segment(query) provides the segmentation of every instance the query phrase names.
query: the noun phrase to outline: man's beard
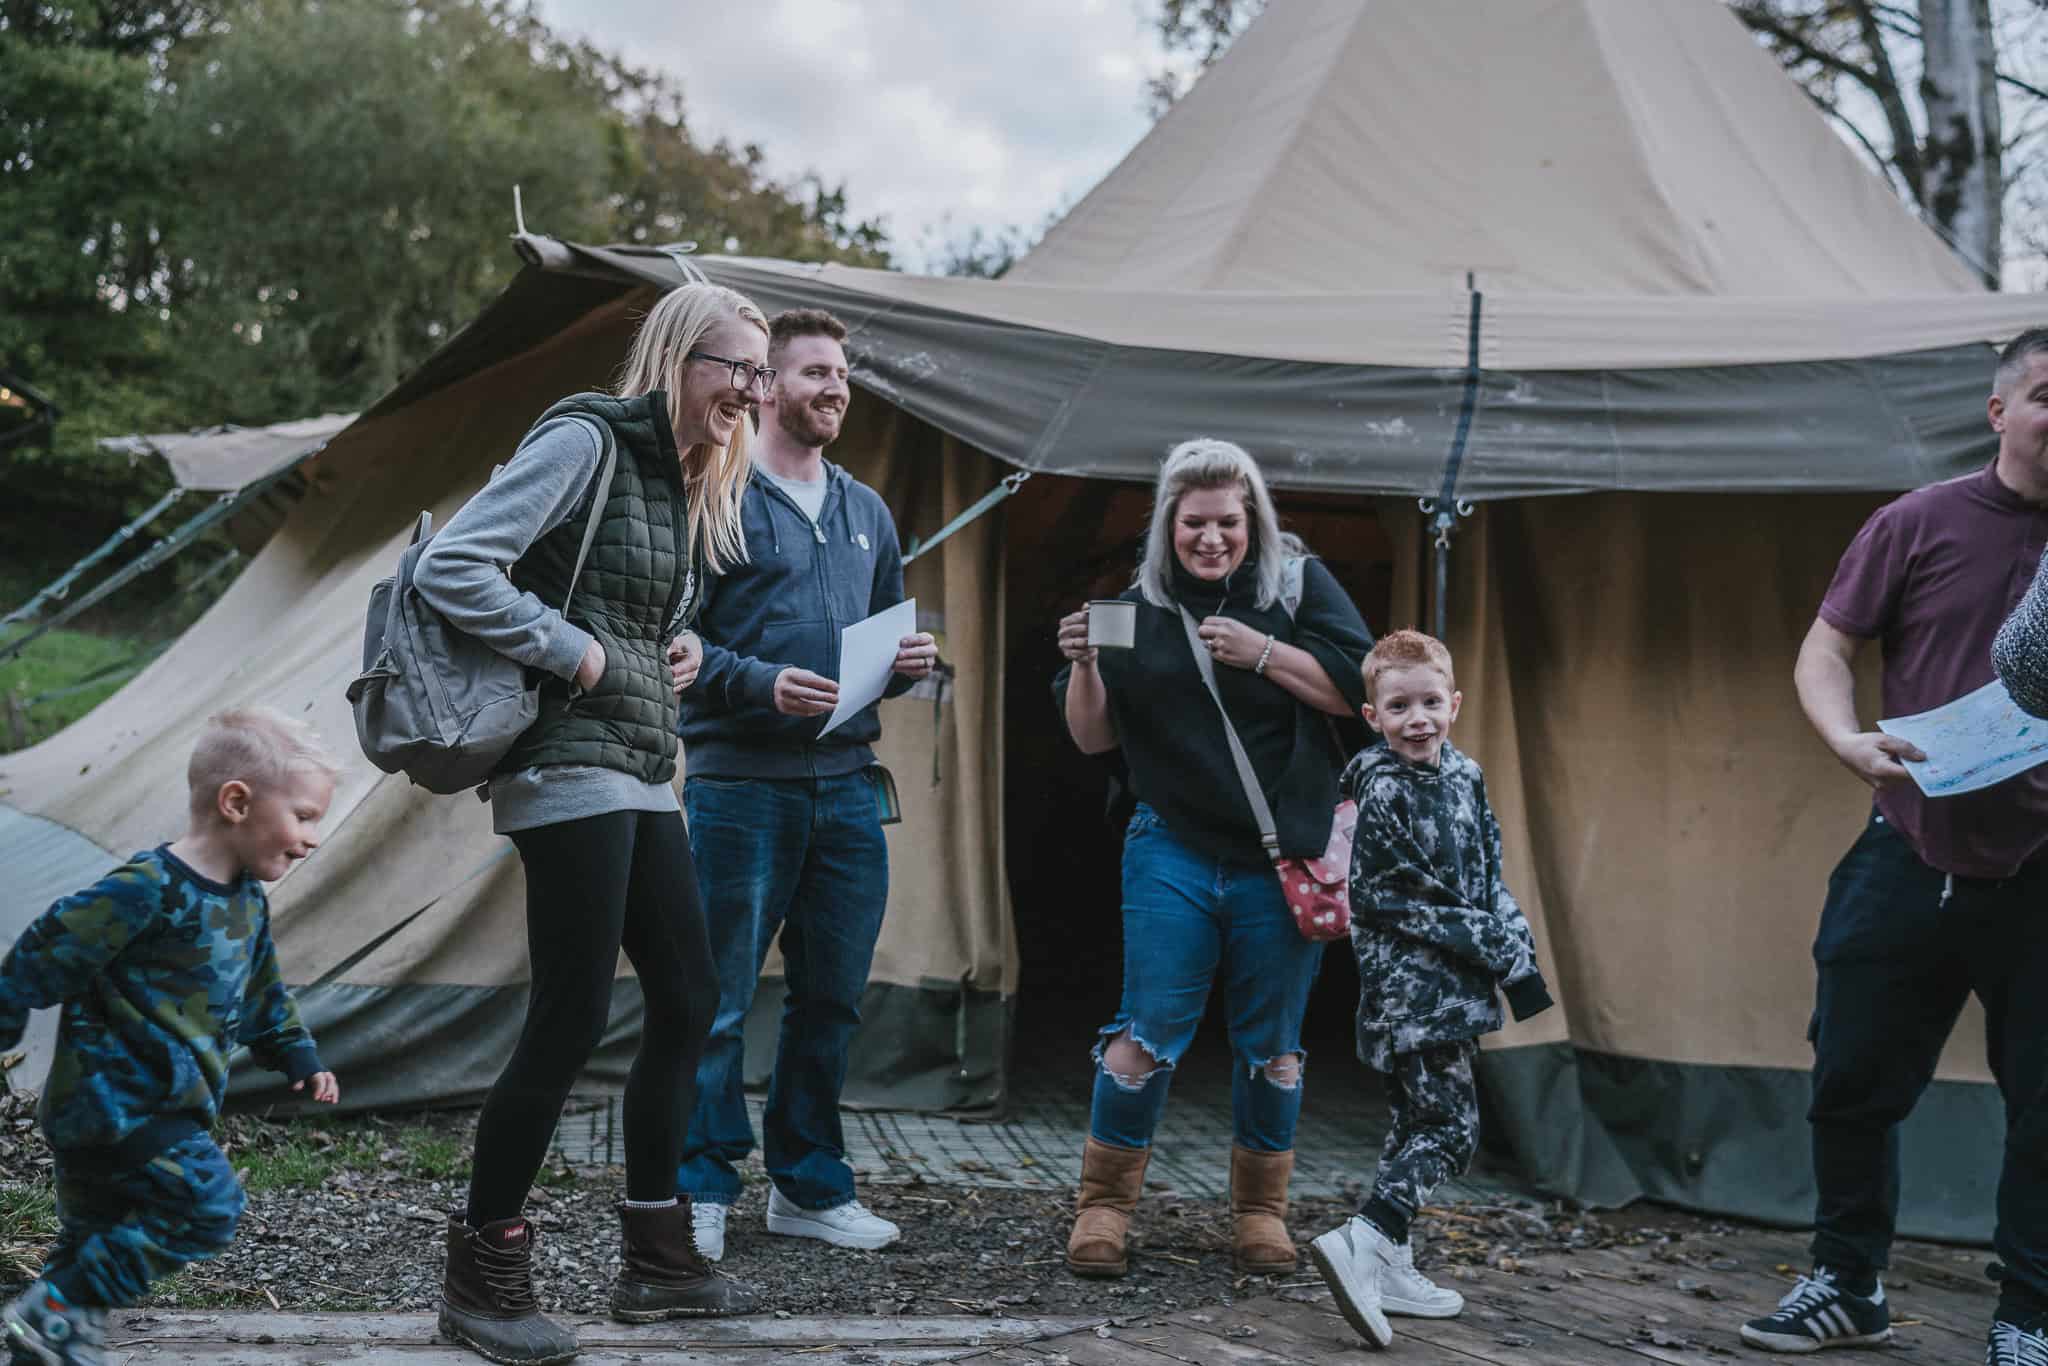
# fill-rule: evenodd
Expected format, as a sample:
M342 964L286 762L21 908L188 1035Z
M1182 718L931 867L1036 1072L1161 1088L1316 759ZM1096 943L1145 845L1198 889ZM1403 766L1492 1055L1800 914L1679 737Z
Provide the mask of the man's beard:
M838 436L839 424L832 425L828 430L822 424L825 420L808 405L799 406L779 403L776 407L776 421L783 433L802 446L814 449L823 448ZM843 423L843 408L840 414L840 423Z

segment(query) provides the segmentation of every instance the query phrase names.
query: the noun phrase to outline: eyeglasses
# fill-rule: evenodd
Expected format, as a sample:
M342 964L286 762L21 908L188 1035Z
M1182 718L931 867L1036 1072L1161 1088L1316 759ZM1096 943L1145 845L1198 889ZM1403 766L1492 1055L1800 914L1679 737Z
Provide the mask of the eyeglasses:
M693 349L686 354L685 360L706 360L730 366L732 388L744 392L758 383L764 392L771 389L778 372L775 368L759 366L745 359L735 359Z

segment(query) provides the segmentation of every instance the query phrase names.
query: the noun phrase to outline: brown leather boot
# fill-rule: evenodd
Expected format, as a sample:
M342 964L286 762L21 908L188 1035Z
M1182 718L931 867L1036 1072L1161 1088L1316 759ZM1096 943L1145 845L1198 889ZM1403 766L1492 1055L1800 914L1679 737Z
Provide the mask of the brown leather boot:
M691 1205L688 1196L679 1196L675 1205L653 1208L619 1205L623 1239L622 1265L611 1298L611 1316L621 1322L642 1323L674 1318L745 1314L760 1309L756 1293L716 1271L696 1247Z
M1127 1241L1130 1220L1142 1190L1143 1178L1150 1154L1150 1148L1133 1149L1099 1142L1091 1137L1086 1141L1075 1221L1065 1257L1070 1270L1084 1276L1113 1278L1125 1275L1128 1269Z
M1298 1254L1284 1224L1288 1209L1287 1191L1294 1160L1293 1151L1260 1152L1233 1145L1230 1181L1234 1260L1238 1271L1254 1274L1279 1274L1295 1271Z
M548 1319L538 1309L532 1285L532 1251L537 1235L524 1218L503 1219L474 1230L452 1216L447 1228L447 1257L439 1334L490 1359L513 1366L566 1361L578 1355L578 1341L573 1331Z

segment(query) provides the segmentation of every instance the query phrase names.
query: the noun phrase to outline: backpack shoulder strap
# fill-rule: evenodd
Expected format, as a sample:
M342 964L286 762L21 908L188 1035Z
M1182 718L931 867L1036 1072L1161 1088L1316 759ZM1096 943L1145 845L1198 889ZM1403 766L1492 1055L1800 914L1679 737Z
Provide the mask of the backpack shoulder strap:
M1306 556L1291 556L1283 562L1280 590L1280 602L1291 621L1296 616L1304 594Z
M616 441L607 424L595 423L601 435L601 452L599 472L594 484L582 540L569 581L569 588L561 607L565 616L575 595L576 586L607 502L617 459Z

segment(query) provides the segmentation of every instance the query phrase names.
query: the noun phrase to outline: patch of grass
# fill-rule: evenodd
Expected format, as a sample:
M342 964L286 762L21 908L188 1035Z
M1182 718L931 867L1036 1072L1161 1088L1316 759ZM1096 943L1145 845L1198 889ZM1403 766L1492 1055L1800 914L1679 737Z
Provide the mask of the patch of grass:
M426 1127L408 1127L398 1134L394 1145L402 1155L403 1166L413 1176L429 1180L466 1180L469 1174L469 1146L461 1138Z
M149 647L133 636L115 634L103 635L59 628L37 638L21 654L0 664L0 703L4 703L4 717L0 717L0 754L37 743L86 715L127 681L127 674L110 677L67 695L30 702L49 692L69 687L97 672L139 658ZM0 634L0 642L12 639L26 628L12 626Z
M254 1193L283 1189L319 1189L342 1169L370 1169L376 1161L376 1144L367 1134L338 1133L321 1128L287 1130L284 1138L250 1144L236 1154L236 1165L247 1191Z
M53 1188L47 1183L26 1183L0 1182L0 1281L31 1280L40 1271L43 1253L56 1234L58 1226Z

